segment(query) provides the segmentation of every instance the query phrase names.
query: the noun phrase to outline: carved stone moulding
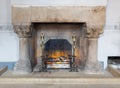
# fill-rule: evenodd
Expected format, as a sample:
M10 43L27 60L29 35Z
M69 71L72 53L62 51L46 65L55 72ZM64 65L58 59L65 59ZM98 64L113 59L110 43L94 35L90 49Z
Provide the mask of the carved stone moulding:
M13 25L14 29L14 32L17 33L18 37L21 38L25 38L33 36L32 35L32 29L31 25L25 24L19 25L21 24L17 25Z
M98 38L99 36L99 35L103 33L103 26L97 26L97 27L93 25L87 25L86 30L86 37L91 38Z

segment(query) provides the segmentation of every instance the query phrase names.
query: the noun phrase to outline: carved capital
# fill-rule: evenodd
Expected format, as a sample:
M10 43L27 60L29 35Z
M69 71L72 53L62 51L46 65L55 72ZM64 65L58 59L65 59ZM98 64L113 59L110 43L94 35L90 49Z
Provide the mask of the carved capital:
M98 36L103 33L103 29L98 27L99 28L94 27L90 27L88 26L86 30L86 37L96 38L100 37Z
M17 33L18 37L23 38L27 37L31 37L32 35L32 29L30 25L14 25L14 32Z

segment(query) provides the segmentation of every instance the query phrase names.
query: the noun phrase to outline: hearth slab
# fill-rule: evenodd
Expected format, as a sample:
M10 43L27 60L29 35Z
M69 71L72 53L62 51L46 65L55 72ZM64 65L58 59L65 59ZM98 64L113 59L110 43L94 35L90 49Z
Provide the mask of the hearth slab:
M113 78L113 77L109 72L105 71L102 73L89 74L82 71L80 72L69 72L69 70L64 69L66 70L61 69L57 70L58 69L54 70L48 70L48 72L34 72L27 74L17 74L12 71L8 71L6 72L1 76L0 77L3 78Z

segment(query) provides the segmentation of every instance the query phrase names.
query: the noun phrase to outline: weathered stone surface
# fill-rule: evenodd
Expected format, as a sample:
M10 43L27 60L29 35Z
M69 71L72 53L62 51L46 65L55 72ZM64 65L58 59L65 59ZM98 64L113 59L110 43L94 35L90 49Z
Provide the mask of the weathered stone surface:
M98 36L95 34L99 34L103 32L103 28L105 23L105 6L35 6L21 7L17 7L13 6L12 9L12 23L14 24L18 23L22 23L26 22L28 23L37 22L85 22L87 25L88 30L98 30L100 31L96 31L94 36L90 36L94 33L93 32L87 37L94 37Z
M89 73L91 73L96 72L94 73L99 72L97 73L102 72L102 69L98 62L97 56L98 44L98 39L96 38L88 38L88 46L87 44L88 48L87 51L88 49L88 54L85 67L85 71Z
M30 20L31 18L31 8L29 7L15 7L17 8L12 7L12 23L16 24L19 23L28 23L32 21Z
M95 28L94 27L90 28L88 27L86 31L86 37L95 38L99 37L100 34L104 32L103 31Z
M19 59L19 61L15 64L14 69L14 73L20 74L24 74L31 73L32 72L30 60L23 60Z
M15 72L24 73L28 73L32 71L30 59L30 48L29 39L27 38L20 38L19 41L19 59L17 63L15 65L14 70Z
M32 6L31 9L31 22L84 22L94 25L93 23L98 24L102 24L100 25L104 24L105 18L105 7L103 6L98 6L94 7L93 5L93 7L85 6L87 7L83 6L60 6L62 7L58 6L45 6L41 7L37 6L39 7Z
M23 38L27 37L31 37L32 35L32 29L30 25L14 25L14 32L18 34L18 37L22 38L23 36Z
M15 72L24 73L28 73L32 71L32 69L30 59L31 58L30 55L30 39L29 39L32 35L32 30L30 25L14 25L14 31L18 34L19 40L19 59L17 63L15 65L14 70Z

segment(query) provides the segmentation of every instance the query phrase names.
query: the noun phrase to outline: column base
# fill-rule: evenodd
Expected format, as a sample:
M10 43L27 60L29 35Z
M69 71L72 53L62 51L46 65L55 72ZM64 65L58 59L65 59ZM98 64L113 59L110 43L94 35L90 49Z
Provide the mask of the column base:
M103 73L104 72L102 68L98 62L97 60L96 62L92 62L86 63L85 70L86 73L93 73L91 74L96 73Z
M22 74L31 73L32 71L32 69L31 64L29 60L25 61L26 60L20 60L15 64L14 69L14 73Z

